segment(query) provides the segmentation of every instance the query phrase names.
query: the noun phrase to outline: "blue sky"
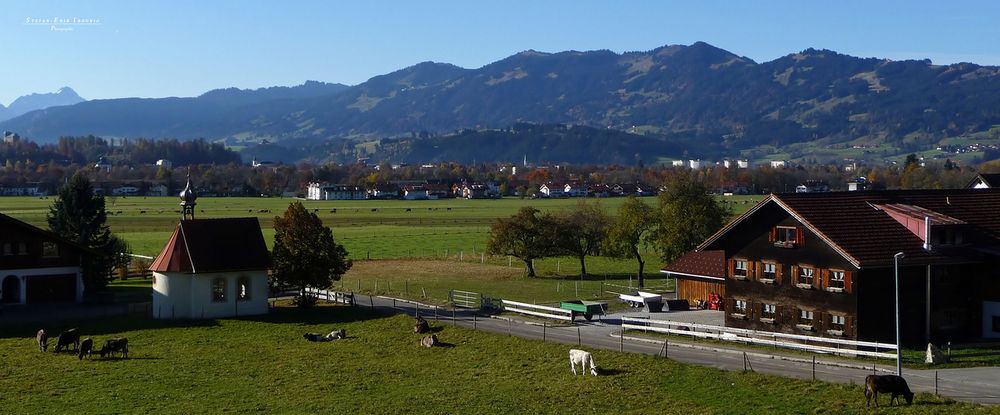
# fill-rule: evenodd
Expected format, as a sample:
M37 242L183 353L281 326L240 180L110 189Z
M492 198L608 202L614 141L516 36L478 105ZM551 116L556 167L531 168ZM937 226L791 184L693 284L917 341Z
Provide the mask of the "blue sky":
M651 49L668 44L689 44L700 40L761 62L812 47L829 49L856 56L930 60L943 64L965 61L1000 66L1000 1L596 1L583 0L483 1L416 0L410 1L22 1L0 0L0 104L8 105L17 96L71 86L85 98L193 96L214 88L234 86L244 88L301 84L305 79L356 84L371 77L431 59L473 69L526 49L546 51L609 49L616 52ZM54 20L80 18L76 23Z

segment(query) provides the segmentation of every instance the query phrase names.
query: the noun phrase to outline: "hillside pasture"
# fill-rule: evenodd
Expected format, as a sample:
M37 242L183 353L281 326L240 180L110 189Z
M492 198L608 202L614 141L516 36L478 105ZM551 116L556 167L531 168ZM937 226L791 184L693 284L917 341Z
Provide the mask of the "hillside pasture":
M96 357L80 360L73 354L36 351L33 326L8 330L0 334L0 407L7 413L56 413L71 408L74 413L419 413L710 413L867 413L861 386L824 383L692 366L657 357L593 350L595 360L605 376L572 376L568 367L568 346L475 331L431 321L439 338L451 347L420 348L419 335L412 332L412 317L373 314L361 308L322 306L308 311L279 307L269 315L256 318L162 323L132 316L80 322L45 328L53 333L72 326L101 343L110 337L129 337L129 359ZM920 394L913 405L881 409L887 413L997 413L996 408L978 407ZM324 333L344 327L349 338L328 343L309 343L301 337L306 332Z

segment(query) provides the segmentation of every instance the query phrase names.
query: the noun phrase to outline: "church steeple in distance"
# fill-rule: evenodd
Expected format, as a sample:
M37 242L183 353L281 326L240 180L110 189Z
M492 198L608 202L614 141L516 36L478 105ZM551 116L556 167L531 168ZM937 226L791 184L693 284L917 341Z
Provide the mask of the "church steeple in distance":
M180 206L182 206L182 220L187 220L194 219L194 208L196 204L197 196L193 188L190 177L190 171L188 171L186 184L184 189L179 194L181 201Z

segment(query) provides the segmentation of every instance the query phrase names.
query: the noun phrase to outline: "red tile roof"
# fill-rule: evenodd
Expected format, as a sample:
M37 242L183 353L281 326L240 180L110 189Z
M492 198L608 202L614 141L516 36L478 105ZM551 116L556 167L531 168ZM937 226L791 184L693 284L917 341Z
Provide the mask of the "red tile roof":
M949 190L912 190L773 194L704 242L698 249L710 249L716 241L737 224L755 213L760 207L774 202L812 230L857 267L891 265L893 254L904 251L907 263L927 263L955 261L954 252L929 251L923 250L923 241L875 205L910 205L964 222L996 245L1000 243L1000 189L953 189Z
M196 273L253 270L264 270L270 266L270 256L263 238L257 218L227 218L223 219L200 219L184 220L180 222L164 248L151 265L150 270L157 272L179 272Z
M707 251L690 251L662 269L662 272L675 273L687 276L702 277L720 278L725 278L726 265L725 252L721 250L711 250Z

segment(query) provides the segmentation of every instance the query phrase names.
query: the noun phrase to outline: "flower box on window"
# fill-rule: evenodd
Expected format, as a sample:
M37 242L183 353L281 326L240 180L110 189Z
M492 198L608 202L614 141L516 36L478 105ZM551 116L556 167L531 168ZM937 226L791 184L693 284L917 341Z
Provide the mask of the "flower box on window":
M813 289L813 285L811 284L809 284L797 283L796 286L797 287L801 289L805 289L809 290Z
M773 284L775 283L775 279L771 278L761 278L760 281L761 282L765 284Z
M732 279L740 281L746 280L747 278L746 276L738 275L734 275L733 274Z
M844 292L844 288L838 287L827 287L827 291L835 293L842 293Z
M831 330L827 330L827 334L834 336L842 337L844 334L843 330L837 330L829 329Z
M815 328L811 325L807 324L798 324L795 326L799 329L806 331L813 331L814 329Z
M760 318L760 322L767 324L775 324L775 319L773 318L768 318L764 317L766 318Z
M796 244L795 242L787 241L776 241L775 243L774 241L774 246L778 248L793 248L797 245Z
M745 314L739 313L733 313L729 315L731 316L730 317L734 319L745 320L747 319L747 316Z

